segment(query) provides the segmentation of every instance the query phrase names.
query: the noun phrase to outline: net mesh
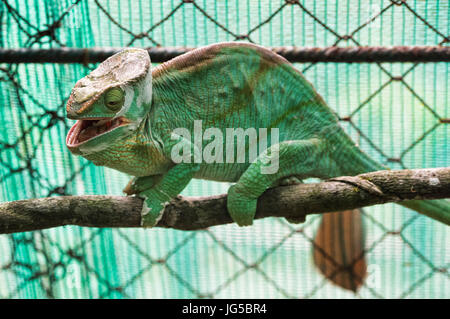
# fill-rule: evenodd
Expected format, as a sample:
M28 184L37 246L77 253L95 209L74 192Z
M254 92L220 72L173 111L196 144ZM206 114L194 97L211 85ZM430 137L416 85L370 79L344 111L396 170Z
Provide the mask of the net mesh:
M288 224L284 219L268 219L256 221L253 227L241 228L234 225L220 226L201 231L187 232L165 229L102 229L71 226L0 236L0 298L324 298L450 298L450 229L412 211L393 204L365 208L363 216L366 232L365 249L369 276L356 294L333 285L317 271L312 262L312 241L321 217L309 216L303 225ZM448 1L367 0L289 1L182 1L80 0L74 1L0 0L0 46L4 48L100 47L201 46L220 41L248 41L267 46L283 46L448 45L450 41L450 10ZM336 63L305 63L295 65L339 115L344 129L372 157L393 168L414 168L450 166L449 63L344 64ZM0 64L0 202L39 197L87 194L120 194L130 177L107 168L95 166L82 158L71 155L65 147L65 136L73 121L65 119L65 103L75 82L94 68L95 64ZM226 192L229 184L193 180L182 195L210 195Z

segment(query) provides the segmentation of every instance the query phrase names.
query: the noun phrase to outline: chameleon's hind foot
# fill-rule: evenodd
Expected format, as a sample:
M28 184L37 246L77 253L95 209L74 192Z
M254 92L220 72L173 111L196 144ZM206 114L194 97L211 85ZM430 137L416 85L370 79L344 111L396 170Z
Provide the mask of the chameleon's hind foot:
M234 184L228 191L227 204L227 208L230 215L234 222L235 222L240 226L248 226L252 225L254 217L256 212L257 204L257 200L249 198L238 192L237 193Z

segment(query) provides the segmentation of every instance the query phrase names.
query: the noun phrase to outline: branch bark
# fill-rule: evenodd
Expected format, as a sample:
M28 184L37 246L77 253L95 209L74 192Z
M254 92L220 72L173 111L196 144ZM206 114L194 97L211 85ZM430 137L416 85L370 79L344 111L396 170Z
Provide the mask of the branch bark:
M352 177L341 177L319 183L284 186L267 190L259 199L256 218L275 217L288 217L303 220L307 215L346 210L379 204L409 200L450 198L450 167L444 168L405 170L389 170L373 172ZM75 225L93 227L140 227L140 214L143 201L137 197L90 195L92 196L68 196L21 200L0 204L0 234L29 231L68 225ZM185 230L196 230L232 222L226 208L226 195L205 197L177 197L166 207L164 215L157 226ZM443 217L444 222L449 217ZM448 216L448 212L443 212Z

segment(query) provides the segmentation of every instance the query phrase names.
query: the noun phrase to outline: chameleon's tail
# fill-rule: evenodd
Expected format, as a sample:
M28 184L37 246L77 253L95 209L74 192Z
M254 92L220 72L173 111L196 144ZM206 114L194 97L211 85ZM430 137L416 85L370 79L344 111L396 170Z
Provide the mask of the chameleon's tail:
M357 209L340 212L323 214L321 222L314 239L314 248L313 253L314 263L324 276L340 287L356 292L363 282L367 274L367 266L364 253L364 236L363 225L360 211Z
M441 199L439 200L414 200L399 202L398 204L411 209L447 225L450 225L450 201L445 199ZM339 162L343 164L342 170L344 174L355 175L373 171L388 169L390 169L382 165L373 160L358 148L353 146L347 153L342 155L344 158Z
M443 223L450 226L450 201L443 199L441 200L415 200L407 201L399 203L401 205L423 214L427 216Z
M323 214L322 219L314 240L314 249L313 253L315 265L322 273L327 278L337 285L348 290L355 291L359 288L367 274L367 270L364 252L364 236L363 225L360 210L349 211ZM350 151L346 152L338 162L343 164L341 175L355 175L367 172L388 169L375 161L369 157L364 153L352 145ZM450 202L446 200L413 200L399 203L401 205L409 208L448 225L450 224Z

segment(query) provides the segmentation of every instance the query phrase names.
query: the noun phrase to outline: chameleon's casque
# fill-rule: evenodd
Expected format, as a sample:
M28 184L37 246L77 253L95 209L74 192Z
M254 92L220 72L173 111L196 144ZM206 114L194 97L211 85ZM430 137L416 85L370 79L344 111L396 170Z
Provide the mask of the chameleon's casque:
M66 143L70 150L76 154L87 154L100 151L111 145L111 141L118 140L134 132L150 108L152 90L150 66L150 59L146 51L141 49L126 49L106 60L88 75L77 82L71 94L67 104L67 114L70 119L79 119L69 132Z

